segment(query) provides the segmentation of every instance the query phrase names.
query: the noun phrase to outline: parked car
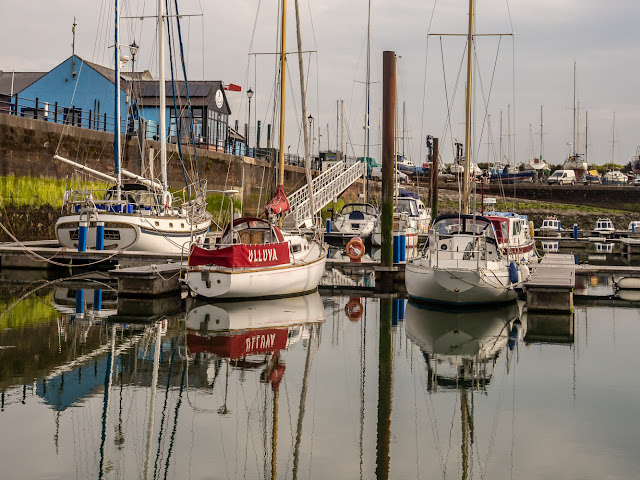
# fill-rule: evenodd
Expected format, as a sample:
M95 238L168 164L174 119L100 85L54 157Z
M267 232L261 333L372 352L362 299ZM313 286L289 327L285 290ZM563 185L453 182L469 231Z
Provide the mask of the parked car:
M562 185L570 184L575 186L576 180L575 170L557 170L548 177L547 181L549 185L555 184Z

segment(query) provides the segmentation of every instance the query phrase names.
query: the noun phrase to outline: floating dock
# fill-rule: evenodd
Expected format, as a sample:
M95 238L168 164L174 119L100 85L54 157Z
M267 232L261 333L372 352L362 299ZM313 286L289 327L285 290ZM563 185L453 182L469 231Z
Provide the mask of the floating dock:
M575 256L570 254L546 254L538 265L534 266L530 280L525 285L528 311L554 313L564 313L573 311L573 291L575 287L576 266L575 261Z

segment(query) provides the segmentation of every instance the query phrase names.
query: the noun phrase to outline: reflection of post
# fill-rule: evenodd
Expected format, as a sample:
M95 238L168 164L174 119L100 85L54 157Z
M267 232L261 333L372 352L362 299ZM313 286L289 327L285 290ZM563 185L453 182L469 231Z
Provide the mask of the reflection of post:
M113 323L111 331L111 349L108 356L107 361L103 409L102 428L100 451L99 478L104 478L104 463L106 438L108 418L109 406L110 400L109 395L113 370L113 363L115 351L116 325Z
M462 479L465 480L468 478L468 448L467 444L469 432L468 431L468 403L466 390L463 388L461 392L461 432L462 438L461 444L462 466Z
M271 471L271 476L272 480L274 480L277 478L276 469L276 463L277 457L276 453L277 449L277 441L278 419L278 396L279 390L277 387L273 389L273 414L272 437L272 448Z
M392 395L392 367L391 346L392 298L380 298L380 327L379 350L378 391L377 443L376 466L376 479L389 479L389 464L390 460L389 456L390 440L390 422Z
M158 377L159 359L161 344L161 322L157 322L156 329L156 335L154 351L154 359L152 379L151 390L150 408L149 413L147 435L147 443L146 448L147 454L144 471L144 478L147 479L149 474L149 470L151 453L151 444L154 427L155 401Z

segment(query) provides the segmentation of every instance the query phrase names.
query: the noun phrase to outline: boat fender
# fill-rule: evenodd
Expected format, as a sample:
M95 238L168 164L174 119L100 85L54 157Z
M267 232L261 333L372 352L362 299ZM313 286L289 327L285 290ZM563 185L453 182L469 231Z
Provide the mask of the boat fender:
M171 206L172 202L172 197L170 192L166 191L163 194L162 199L163 197L163 202L165 209L167 209Z
M534 223L533 221L529 221L529 233L531 238L534 238L535 236L535 230Z
M347 256L351 259L352 262L360 262L362 257L365 252L365 247L363 241L360 237L353 237L347 244L346 248L345 248Z
M351 321L356 321L360 320L363 314L363 306L361 302L361 297L350 297L349 302L345 306L345 313Z
M529 278L530 274L530 270L528 266L524 264L520 266L520 271L522 280L525 281Z
M509 276L511 283L518 283L518 269L515 263L514 262L510 262L508 270L509 272Z

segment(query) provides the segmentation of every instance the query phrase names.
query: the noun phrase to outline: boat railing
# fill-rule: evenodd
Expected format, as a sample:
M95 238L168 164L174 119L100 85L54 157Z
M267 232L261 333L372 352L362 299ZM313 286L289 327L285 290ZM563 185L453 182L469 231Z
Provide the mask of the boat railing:
M462 252L459 248L449 250L448 248L443 250L441 247L446 244L441 243L442 240L451 239L459 239L460 237L455 234L442 234L435 232L435 240L433 244L435 251L437 265L441 265L442 261L450 261L455 262L455 267L459 268L460 266L469 267L469 260L476 260L476 268L487 267L488 261L488 238L484 233L481 235L464 235L470 239ZM463 265L459 262L465 262Z

